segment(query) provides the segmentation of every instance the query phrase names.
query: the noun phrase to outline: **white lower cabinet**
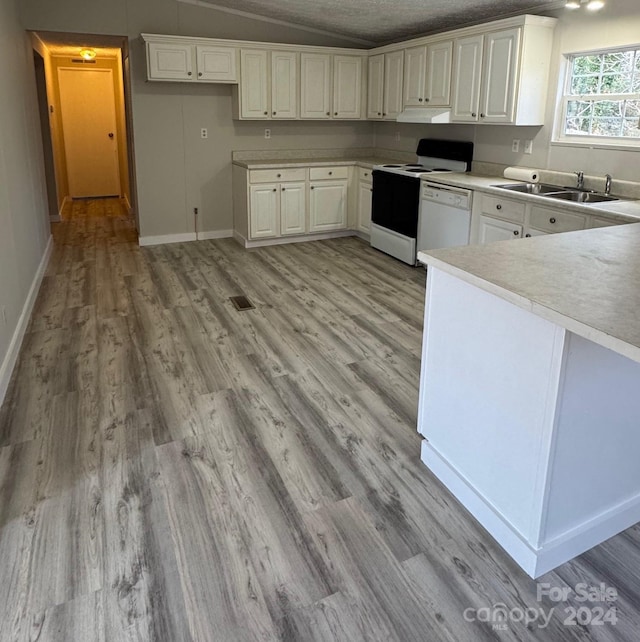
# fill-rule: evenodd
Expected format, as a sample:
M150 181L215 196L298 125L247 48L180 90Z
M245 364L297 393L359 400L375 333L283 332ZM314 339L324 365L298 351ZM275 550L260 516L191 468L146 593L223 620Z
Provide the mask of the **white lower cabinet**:
M310 186L310 223L309 232L321 232L345 229L347 220L347 198L348 182L344 180L313 181Z
M300 182L298 183L286 183L280 185L280 234L283 236L293 234L301 234L306 232L306 182Z
M484 215L480 215L479 238L479 243L484 244L502 240L513 240L521 238L523 229L522 225Z
M357 227L358 231L368 234L370 233L370 229L372 209L372 183L371 172L368 170L359 170L358 186Z
M250 232L251 238L256 239L275 237L279 235L279 193L277 184L250 185Z

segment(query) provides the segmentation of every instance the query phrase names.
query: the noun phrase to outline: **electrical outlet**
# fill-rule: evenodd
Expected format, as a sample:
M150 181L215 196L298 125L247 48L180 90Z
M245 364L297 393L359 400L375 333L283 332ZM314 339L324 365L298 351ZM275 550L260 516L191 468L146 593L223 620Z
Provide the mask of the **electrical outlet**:
M271 130L267 128L267 129L264 130L264 138L266 139L270 139L271 137Z
M520 151L520 140L518 139L513 139L512 144L512 152L517 153Z
M395 139L397 143L398 142L400 141L400 133L398 130L395 135Z
M524 154L532 154L533 148L533 141L531 140L526 140L524 144Z
M208 129L206 128L201 128L201 130L200 134L202 139L207 139L208 137Z

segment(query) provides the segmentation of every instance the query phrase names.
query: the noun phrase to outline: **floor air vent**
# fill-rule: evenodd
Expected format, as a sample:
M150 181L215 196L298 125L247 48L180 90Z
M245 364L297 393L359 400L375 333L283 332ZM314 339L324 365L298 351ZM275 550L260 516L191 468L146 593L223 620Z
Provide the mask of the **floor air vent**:
M244 311L248 310L255 309L255 307L247 297L243 295L237 296L230 297L231 302L232 302L238 311Z

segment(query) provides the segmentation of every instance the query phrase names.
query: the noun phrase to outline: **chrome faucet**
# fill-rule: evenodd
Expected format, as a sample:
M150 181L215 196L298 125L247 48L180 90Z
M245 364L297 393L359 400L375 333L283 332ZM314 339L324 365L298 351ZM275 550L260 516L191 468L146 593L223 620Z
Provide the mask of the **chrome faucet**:
M577 171L579 172L574 172L577 176L577 189L581 190L584 189L584 172L582 171Z
M611 191L612 181L612 177L610 174L606 174L605 177L605 189L604 193L605 195L609 195Z

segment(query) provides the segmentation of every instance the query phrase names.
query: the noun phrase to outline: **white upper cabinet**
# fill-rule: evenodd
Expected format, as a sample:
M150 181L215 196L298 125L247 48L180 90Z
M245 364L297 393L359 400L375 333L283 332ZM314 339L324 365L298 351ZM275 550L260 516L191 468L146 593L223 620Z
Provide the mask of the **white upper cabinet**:
M327 54L301 53L301 119L328 119L331 115L331 56Z
M403 86L404 50L397 51L385 54L384 87L383 118L394 121L403 109Z
M237 82L236 60L237 56L235 48L225 47L198 46L196 48L197 70L198 80L203 81L221 83L233 83Z
M385 87L385 54L378 55L369 57L368 64L368 89L367 112L367 118L372 119L380 119L383 115L383 111Z
M333 57L333 117L340 119L360 119L362 115L362 74L363 60L361 56L337 55Z
M420 46L411 48L405 50L404 57L404 106L424 106L426 72L427 46Z
M446 106L450 105L453 41L445 41L436 43L428 46L427 51L426 71L425 94L425 103L429 106Z
M523 25L501 30L491 31L481 35L456 40L454 48L453 101L452 120L459 122L475 122L496 124L543 125L548 87L554 20L539 18Z
M268 64L268 52L264 50L243 50L241 52L241 77L240 96L241 114L242 118L265 119L269 117L269 87Z
M452 120L463 122L477 122L478 118L482 64L482 51L484 39L484 35L478 35L465 38L457 39L454 44L453 98L452 115Z
M271 117L275 119L296 119L298 115L298 55L294 52L272 51L271 56Z
M168 43L160 43L151 42L147 44L148 79L159 80L173 80L190 81L195 80L194 71L193 47L189 45Z

